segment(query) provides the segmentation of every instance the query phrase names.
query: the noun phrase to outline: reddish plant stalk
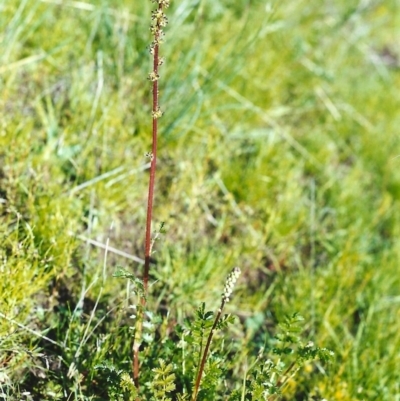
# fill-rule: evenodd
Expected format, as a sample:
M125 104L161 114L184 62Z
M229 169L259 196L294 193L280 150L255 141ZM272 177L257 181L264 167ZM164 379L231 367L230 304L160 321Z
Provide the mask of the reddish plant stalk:
M200 389L200 385L208 355L210 347L214 333L217 328L218 322L220 321L225 304L229 301L230 296L232 295L233 289L238 278L241 272L239 267L235 267L232 271L228 276L222 296L221 304L218 310L213 324L207 339L206 345L202 355L201 361L198 368L194 389L192 396L192 401L196 401Z
M201 379L204 371L205 365L208 355L209 350L213 336L214 333L218 323L221 317L223 308L224 308L225 302L224 300L223 300L220 307L218 311L206 343L206 344L198 370L192 398L192 401L193 401L197 400L197 396L199 391Z
M152 127L152 146L150 172L150 176L148 192L146 227L145 242L145 258L143 282L145 291L147 294L150 264L151 250L151 231L153 207L154 193L156 171L157 153L158 118L157 116L157 112L159 108L158 89L158 79L154 79L152 87L153 102L152 113L153 118ZM155 41L153 63L153 72L157 78L158 75L159 61L159 43L158 45L159 32L156 32L155 37ZM159 5L159 10L162 10L162 5Z
M167 24L167 20L163 12L163 7L168 7L169 3L168 0L158 0L158 8L152 14L152 21L151 30L154 36L154 40L150 48L151 53L153 56L153 69L148 78L152 81L152 150L150 156L150 177L148 191L145 243L145 260L143 278L144 294L141 298L137 313L135 332L133 347L133 358L132 367L135 386L139 389L139 378L140 372L139 353L142 337L142 333L144 313L148 288L150 262L152 247L152 240L151 235L153 208L155 182L156 174L157 150L158 123L158 119L162 114L159 107L158 72L161 61L159 55L159 45L162 34L163 36L162 28Z

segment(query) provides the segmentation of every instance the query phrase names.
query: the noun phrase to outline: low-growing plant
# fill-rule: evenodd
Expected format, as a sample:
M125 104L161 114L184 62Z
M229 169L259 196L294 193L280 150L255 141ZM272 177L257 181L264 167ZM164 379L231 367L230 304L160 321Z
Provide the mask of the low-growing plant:
M244 377L241 386L229 371L229 352L224 351L224 343L228 327L235 324L235 317L230 314L223 314L224 305L229 301L236 281L240 273L240 269L236 268L229 274L221 299L221 304L216 312L206 310L206 303L201 303L193 317L186 319L183 324L176 324L173 336L156 339L162 319L147 311L142 310L142 325L141 340L143 359L142 364L148 371L141 370L141 376L147 380L139 390L127 371L119 370L109 363L101 364L97 368L108 372L109 394L111 400L135 399L158 400L214 400L221 399L220 394L227 380L231 382L226 399L233 401L250 400L276 400L285 394L285 389L305 364L317 360L328 363L333 357L333 352L325 348L320 348L311 341L304 341L302 336L304 319L296 313L285 318L279 326L277 334L267 342L260 350L244 373ZM143 295L143 282L124 269L119 269L113 276L130 280L133 292L139 300ZM234 344L231 349L236 350L240 347L239 340L232 339ZM140 304L131 305L129 309L136 311ZM212 340L216 334L220 334L212 347ZM132 324L133 338L137 334ZM136 320L138 315L132 314L132 319Z
M275 338L271 341L272 349L260 349L259 354L246 373L242 390L236 390L228 400L249 400L253 401L262 400L277 400L284 392L285 386L294 378L299 369L307 363L318 359L324 362L329 362L334 356L333 352L325 348L319 348L311 341L304 343L301 337L303 329L302 324L304 320L299 314L295 313L291 316L287 316L279 326L279 331Z

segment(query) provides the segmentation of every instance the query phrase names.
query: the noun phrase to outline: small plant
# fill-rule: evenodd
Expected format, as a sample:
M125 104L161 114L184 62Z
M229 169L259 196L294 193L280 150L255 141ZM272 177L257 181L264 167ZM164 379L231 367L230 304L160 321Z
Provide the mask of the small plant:
M197 310L193 322L187 320L187 328L176 325L176 333L182 335L182 340L178 342L161 342L161 348L153 348L153 355L181 355L176 361L182 368L180 372L180 378L185 382L187 377L193 384L192 401L197 399L204 372L207 371L206 386L207 390L214 388L221 378L221 367L223 360L210 358L210 348L213 337L216 331L223 329L234 322L234 318L230 315L222 315L224 306L228 303L233 291L236 282L240 274L240 270L237 266L228 276L222 296L221 304L216 313L205 310L205 303L201 304ZM168 393L176 389L175 380L174 365L159 357L158 366L152 369L153 374L150 381L147 385L155 400L169 401ZM144 310L143 305L139 304L130 306L136 314L130 315L136 322L141 318L140 333L137 332L137 324L132 328L134 340L142 345L143 340L148 344L153 343L155 323L161 322L150 313ZM124 394L128 392L130 397L137 397L139 388L136 384L133 390L124 370L118 370L111 364L98 365L98 369L107 370L110 374L108 378L111 384L109 391L114 400L118 393L117 388ZM132 274L121 268L114 273L114 277L122 278L130 280L133 293L140 299L145 298L143 282ZM189 386L185 391L176 396L181 400L189 400L187 391L192 391ZM180 352L186 347L190 347L190 352ZM150 350L147 356L149 366L151 362ZM185 366L191 367L186 371Z
M130 317L136 321L131 328L133 339L133 357L132 366L133 380L125 371L116 369L113 364L102 364L97 368L108 372L110 398L114 400L138 400L142 398L157 401L170 401L174 399L181 401L213 400L227 373L226 355L220 352L223 341L219 340L216 345L216 352L211 352L212 341L216 333L234 323L234 317L230 315L223 315L224 308L229 301L241 272L240 267L235 267L227 277L220 305L216 312L206 311L205 302L201 303L197 310L193 321L187 320L183 326L176 324L174 330L180 341L169 338L154 342L157 331L160 336L160 324L164 321L146 309L148 296L150 262L154 244L159 235L164 232L164 222L156 233L152 233L152 221L157 155L158 120L163 114L159 106L159 67L163 62L159 55L159 49L164 33L162 29L168 24L163 10L169 6L169 0L151 0L158 5L152 13L151 33L154 37L149 49L153 57L153 69L148 77L152 84L152 151L145 155L150 158L150 177L148 191L145 243L145 258L143 278L141 279L121 268L115 272L114 277L128 279L131 283L130 287L137 300L136 304L129 306L134 311ZM280 397L285 386L305 362L318 358L326 362L331 356L328 350L315 347L311 342L304 345L300 338L302 317L295 314L281 323L281 333L277 335L274 347L264 357L264 350L260 351L252 366L246 373L246 379L243 388L232 390L229 395L229 400L274 400ZM141 362L138 353L142 353Z
M247 400L252 401L264 400L271 401L279 399L285 387L295 376L298 371L305 363L318 359L324 362L330 361L333 357L333 352L325 348L320 348L316 346L310 341L305 344L301 338L303 318L299 314L295 313L285 318L283 323L279 324L279 332L274 339L275 345L265 356L265 349L261 349L257 357L252 365L246 373L245 383L242 389L233 393L229 399L232 401Z
M201 360L198 367L198 371L196 377L193 394L192 401L195 401L199 392L200 384L204 370L209 350L211 343L215 330L224 327L228 321L228 318L222 319L221 321L221 317L225 304L229 301L233 291L234 287L239 276L241 272L239 268L235 267L229 275L227 279L222 297L221 304L219 308L215 317L214 322L209 332L204 350L202 354ZM202 309L197 313L201 315L205 323L212 316L210 313L204 314L204 303ZM203 326L201 334L203 334L204 330Z
M227 355L220 352L224 335L220 338L211 353L211 346L214 335L235 322L233 315L223 315L224 307L229 300L241 270L236 267L228 276L222 296L221 304L215 313L207 310L204 302L198 307L193 321L187 320L184 326L176 325L175 333L181 341L173 341L168 338L153 344L155 326L161 322L150 313L141 309L142 328L141 337L148 346L145 348L146 366L151 366L158 357L158 365L151 369L151 373L142 370L140 374L147 378L145 389L140 392L146 399L168 401L175 399L183 401L190 401L214 399L227 375ZM228 399L232 401L248 400L253 401L263 400L272 401L280 399L283 395L287 386L305 364L313 360L330 361L333 357L333 353L325 348L316 347L313 342L302 340L303 319L299 314L295 313L279 324L279 331L275 337L267 342L246 372L243 386L232 391ZM117 369L112 365L106 364L98 367L109 372L109 392L111 399L138 399L139 390L126 372ZM121 269L113 275L131 280L134 293L138 296L143 296L143 284L133 275ZM182 383L178 392L177 383ZM138 313L131 318L138 319ZM135 325L133 332L136 339ZM137 311L136 306L131 307Z
M137 391L133 381L129 374L121 370L116 369L114 365L106 362L95 367L98 371L103 371L106 373L108 394L109 398L114 401L126 400L126 399L130 401L136 399L137 395Z
M155 399L161 401L171 401L171 398L168 397L168 393L172 392L176 388L174 383L176 374L172 373L173 369L173 364L167 364L163 359L159 359L159 367L153 369L154 377L152 382L150 386L153 392Z

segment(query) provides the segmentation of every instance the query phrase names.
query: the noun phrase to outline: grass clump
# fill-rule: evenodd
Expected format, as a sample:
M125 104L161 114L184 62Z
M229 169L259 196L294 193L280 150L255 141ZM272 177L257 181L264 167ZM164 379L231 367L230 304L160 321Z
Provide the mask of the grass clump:
M395 45L398 34L398 5L394 2L289 2L205 1L171 2L160 98L165 109L159 139L158 166L153 228L165 224L150 265L147 300L143 312L143 341L140 350L140 392L149 398L191 399L198 363L215 315L202 305L219 305L221 288L231 266L241 265L242 276L236 288L234 302L224 308L239 318L214 333L197 399L273 399L279 388L283 400L394 400L398 394L399 345L398 298L400 151L397 130L399 123L399 56ZM1 200L0 393L4 399L136 399L137 391L131 372L135 309L141 304L142 256L148 169L150 98L147 84L150 2L113 1L67 2L25 0L19 3L7 1L1 6L0 75L0 196ZM289 345L278 325L291 316L297 331ZM308 341L333 350L335 357L329 364L321 363L326 354ZM131 276L119 281L111 276L120 264ZM303 325L298 326L296 311L304 317Z

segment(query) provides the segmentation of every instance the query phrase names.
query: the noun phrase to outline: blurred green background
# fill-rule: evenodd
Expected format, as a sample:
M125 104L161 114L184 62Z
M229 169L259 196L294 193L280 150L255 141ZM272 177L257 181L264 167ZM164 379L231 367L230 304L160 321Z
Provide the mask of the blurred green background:
M229 310L239 316L234 335L243 343L242 364L283 316L297 311L306 318L306 336L335 352L335 361L330 366L306 369L288 391L286 400L400 400L400 307L400 131L400 4L395 0L268 1L250 0L172 0L167 13L169 21L161 51L166 60L160 73L161 106L165 113L160 122L159 154L154 227L164 221L167 232L155 245L150 304L156 310L168 310L172 321L180 322L204 300L210 309L217 305L226 275L236 264L244 272ZM0 394L6 399L101 399L104 384L96 379L95 365L111 356L129 368L130 338L126 321L126 285L111 276L118 264L141 276L143 268L131 256L142 257L148 178L146 153L151 149L151 94L147 75L151 69L149 23L153 4L149 1L3 0L0 5L0 196L1 200L0 333ZM128 254L104 253L105 244Z

